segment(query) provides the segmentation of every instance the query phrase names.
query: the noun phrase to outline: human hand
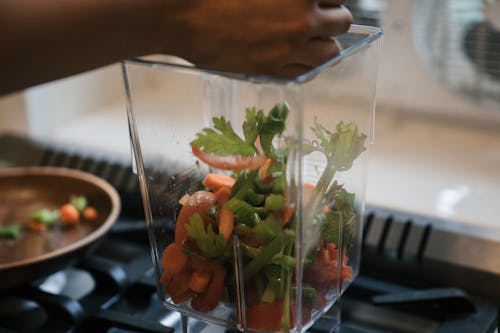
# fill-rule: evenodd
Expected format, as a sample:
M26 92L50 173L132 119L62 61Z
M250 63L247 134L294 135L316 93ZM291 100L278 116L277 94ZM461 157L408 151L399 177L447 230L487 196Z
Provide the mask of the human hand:
M345 0L172 0L164 2L164 10L155 31L155 50L159 53L176 55L202 68L256 74L264 74L282 77L294 77L326 61L340 52L339 46L332 37L344 33L349 29L352 19L350 12L343 5Z

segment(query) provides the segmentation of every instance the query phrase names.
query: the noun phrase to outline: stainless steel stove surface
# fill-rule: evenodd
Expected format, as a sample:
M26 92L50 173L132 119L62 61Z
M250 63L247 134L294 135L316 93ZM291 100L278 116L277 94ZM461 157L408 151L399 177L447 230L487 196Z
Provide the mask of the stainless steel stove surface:
M500 268L485 260L476 264L472 255L462 252L463 258L457 259L455 254L444 251L438 245L444 242L457 242L480 247L481 251L499 251L500 244L471 233L456 233L441 226L440 221L434 221L421 217L369 207L364 229L362 271L338 304L310 328L311 333L337 332L346 333L457 333L496 332L500 294ZM71 167L91 172L108 180L119 191L123 204L122 214L106 238L92 254L84 258L79 258L77 263L48 277L19 288L0 292L0 332L181 332L179 314L166 309L157 298L147 233L138 188L138 183L129 166L64 151L19 137L3 136L0 140L0 166L19 165L46 165ZM223 328L196 323L195 332L226 332Z

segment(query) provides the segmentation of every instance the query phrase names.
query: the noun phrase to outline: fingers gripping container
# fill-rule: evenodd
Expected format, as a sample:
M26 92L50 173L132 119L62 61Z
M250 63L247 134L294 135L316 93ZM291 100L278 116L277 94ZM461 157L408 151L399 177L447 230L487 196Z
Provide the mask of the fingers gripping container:
M353 26L348 33L337 38L343 49L338 56L302 75L289 80L209 71L175 63L137 59L124 62L123 70L128 102L128 116L134 163L140 181L160 299L167 308L181 313L184 332L200 330L192 328L192 322L202 322L247 332L303 332L328 310L339 298L359 272L368 150L374 126L374 99L381 31L373 27Z

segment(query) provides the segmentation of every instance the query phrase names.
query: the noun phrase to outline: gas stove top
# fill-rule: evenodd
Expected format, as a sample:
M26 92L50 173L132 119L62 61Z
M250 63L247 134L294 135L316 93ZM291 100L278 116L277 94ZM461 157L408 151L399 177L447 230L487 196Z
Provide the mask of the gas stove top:
M311 333L335 332L348 333L418 333L496 332L500 292L500 266L496 266L494 261L475 261L474 254L467 253L466 248L477 248L484 253L499 253L500 244L471 233L456 233L442 225L442 221L369 207L366 217L363 242L362 272L338 303L310 328ZM122 214L112 230L92 254L78 260L75 264L50 276L13 290L0 293L0 332L181 332L180 315L165 308L157 298L147 233L136 177L129 166L63 150L19 137L5 136L0 138L0 165L45 165L70 167L93 173L109 181L119 192L123 205ZM227 332L222 328L201 323L194 323L196 332ZM449 243L466 246L454 246L455 252L445 245Z

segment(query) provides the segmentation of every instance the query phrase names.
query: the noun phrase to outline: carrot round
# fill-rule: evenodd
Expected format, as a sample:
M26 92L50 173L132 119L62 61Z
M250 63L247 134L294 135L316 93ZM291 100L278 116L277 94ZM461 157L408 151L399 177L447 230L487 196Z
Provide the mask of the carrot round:
M161 263L164 270L175 274L180 272L186 268L188 260L188 257L183 253L182 248L178 243L171 243L163 252Z
M206 191L198 191L189 197L189 199L181 209L178 216L176 223L175 234L175 240L179 245L183 244L188 237L188 233L184 225L188 223L191 216L197 213L201 216L204 221L209 221L210 218L208 214L209 209L216 203L216 198L214 193Z
M265 163L267 158L263 154L253 155L230 155L226 156L203 152L198 146L192 145L192 151L195 156L202 161L208 165L218 169L238 171L249 170L254 170L258 169Z
M68 225L73 225L79 223L80 219L80 215L77 209L72 205L68 203L61 206L59 210L60 218L62 222Z
M203 312L207 312L214 309L217 305L222 297L224 293L224 286L225 268L220 265L216 265L214 270L210 281L205 291L204 292L195 294L191 301L192 308L198 311Z
M222 207L220 212L219 221L219 233L223 235L224 239L228 242L231 237L233 232L234 226L234 213L230 210L226 208Z
M247 307L246 314L246 319L248 327L255 330L276 331L281 331L281 322L283 311L283 304L282 300L277 302L269 303L262 303Z
M231 189L234 184L236 181L235 179L229 176L223 174L209 173L205 178L202 183L204 186L210 189L215 192L221 188L225 187Z
M189 199L189 195L187 194L186 194L180 198L178 202L183 206L187 203Z
M88 221L96 221L98 217L98 215L97 210L93 207L90 206L85 208L82 214L84 219Z
M174 295L171 295L172 301L176 304L182 303L188 300L195 294L193 290L188 289L182 293Z
M27 222L27 227L32 230L34 231L41 232L45 232L47 229L47 225L34 220L31 220Z
M168 282L164 287L165 289L175 302L177 302L175 297L181 295L189 290L190 279L192 272L188 270L185 270L173 275Z
M205 291L207 287L210 280L210 274L205 272L198 272L194 271L191 277L190 284L190 289L196 292L200 293Z

